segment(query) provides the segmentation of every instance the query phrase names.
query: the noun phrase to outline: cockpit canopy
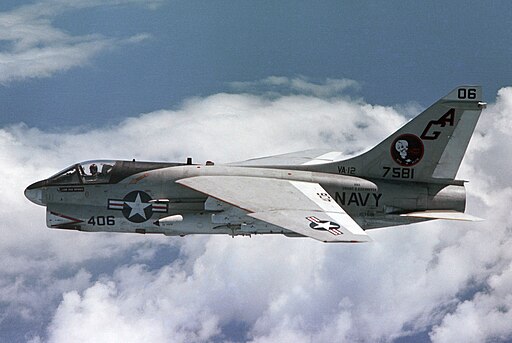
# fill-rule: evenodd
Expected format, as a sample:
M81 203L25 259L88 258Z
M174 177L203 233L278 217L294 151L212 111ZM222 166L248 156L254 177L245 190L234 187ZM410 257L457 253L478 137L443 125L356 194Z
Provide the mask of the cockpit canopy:
M94 184L112 184L117 183L126 178L132 175L143 172L158 169L185 165L182 163L153 162L100 160L88 161L79 163L67 168L47 179L39 182L33 185L35 187L58 185L71 185Z
M102 184L109 183L113 169L117 161L103 160L99 160L97 161L87 161L73 165L56 174L48 179L48 183L52 185L57 185L64 184L68 185L79 184Z

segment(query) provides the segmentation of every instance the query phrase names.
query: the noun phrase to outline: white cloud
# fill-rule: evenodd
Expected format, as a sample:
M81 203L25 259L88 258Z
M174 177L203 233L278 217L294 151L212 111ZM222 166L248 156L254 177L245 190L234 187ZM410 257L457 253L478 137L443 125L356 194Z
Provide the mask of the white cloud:
M0 12L0 42L5 42L4 48L0 50L0 84L30 78L48 77L56 72L69 70L70 68L84 66L95 56L106 50L126 44L135 44L149 37L145 33L126 38L109 38L98 34L78 35L72 35L54 25L54 20L64 12L99 6L127 4L144 4L150 7L158 5L161 1L151 1L147 2L135 0L113 1L59 1L44 1L19 7L8 12Z
M496 103L491 105L484 113L468 155L468 163L462 171L472 175L470 186L474 197L478 197L478 202L473 207L479 206L483 217L487 218L487 223L482 225L482 230L466 234L458 246L452 248L455 255L459 256L457 266L464 262L466 272L484 286L469 299L457 302L455 309L444 317L440 323L433 328L430 336L433 342L446 342L456 340L468 342L499 341L510 341L512 337L512 249L512 220L509 209L512 202L512 184L508 172L512 166L511 162L512 151L508 142L511 136L512 120L510 114L512 110L512 87L499 90Z
M3 181L0 208L2 239L0 248L0 301L8 306L3 320L20 316L27 324L49 317L42 331L35 329L26 337L44 341L109 341L116 339L126 342L156 341L197 342L232 339L265 342L391 341L398 337L429 332L432 341L446 342L463 337L469 340L505 340L511 338L510 311L512 292L512 249L510 207L512 200L512 186L507 173L512 152L509 144L512 104L512 88L505 88L483 115L460 174L461 178L470 179L468 200L469 212L488 219L478 224L438 222L370 232L375 242L363 245L326 245L311 240L276 237L237 238L209 236L178 238L96 234L55 231L44 228L44 212L23 198L22 189L31 182L51 174L78 160L97 158L132 158L152 160L183 160L191 154L198 162L210 159L222 162L315 147L343 148L350 153L375 144L405 122L405 117L393 109L329 95L324 98L305 93L274 96L242 94L220 94L189 100L175 111L163 110L128 119L113 127L64 133L49 133L19 125L0 128L0 177ZM162 262L162 254L173 251L167 262ZM468 330L468 323L479 323Z
M258 92L262 92L268 95L271 94L278 95L286 92L296 94L311 95L323 98L328 97L335 97L346 93L347 90L354 89L358 90L360 87L359 83L350 79L327 79L320 83L315 83L303 76L292 78L275 76L271 76L257 81L231 82L231 87L237 91L247 91L253 93Z

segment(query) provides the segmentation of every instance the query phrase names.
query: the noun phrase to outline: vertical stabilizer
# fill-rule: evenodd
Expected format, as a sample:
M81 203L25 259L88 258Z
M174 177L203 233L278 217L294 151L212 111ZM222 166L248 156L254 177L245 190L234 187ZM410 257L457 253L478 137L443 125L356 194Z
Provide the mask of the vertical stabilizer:
M480 86L460 86L453 90L372 149L354 158L330 164L329 171L333 172L332 167L336 168L339 173L343 174L345 170L354 176L419 181L429 181L433 179L454 180L482 110L486 106L482 101L482 92Z

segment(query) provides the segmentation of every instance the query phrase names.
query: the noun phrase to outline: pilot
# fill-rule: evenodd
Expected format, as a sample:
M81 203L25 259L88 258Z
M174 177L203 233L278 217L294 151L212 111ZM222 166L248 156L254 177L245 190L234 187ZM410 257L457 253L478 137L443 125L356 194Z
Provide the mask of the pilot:
M97 176L98 172L98 168L96 164L93 163L89 168L90 172L92 176Z

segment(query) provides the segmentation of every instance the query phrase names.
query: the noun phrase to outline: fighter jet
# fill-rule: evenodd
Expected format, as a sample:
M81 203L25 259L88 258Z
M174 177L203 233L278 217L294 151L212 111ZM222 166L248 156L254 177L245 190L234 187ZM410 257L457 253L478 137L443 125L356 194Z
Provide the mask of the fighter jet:
M211 163L195 164L190 157L183 163L100 160L77 163L44 180L33 183L25 191L26 197L34 203L46 207L46 223L49 228L96 232L158 233L170 236L184 236L192 234L227 234L232 236L266 234L280 234L290 237L308 237L324 242L367 242L372 239L366 232L371 229L407 224L437 219L474 221L479 219L465 213L466 195L463 181L455 178L481 112L485 107L480 86L459 86L370 150L355 157L342 159L342 153L312 150L250 160L222 165Z

